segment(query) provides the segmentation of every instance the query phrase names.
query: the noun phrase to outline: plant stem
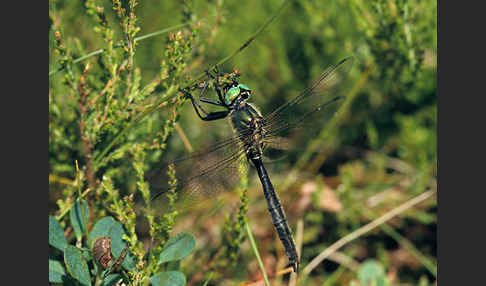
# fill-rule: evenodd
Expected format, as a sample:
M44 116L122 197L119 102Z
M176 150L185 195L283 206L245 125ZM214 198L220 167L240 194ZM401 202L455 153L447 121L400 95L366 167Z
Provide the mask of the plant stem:
M249 225L247 220L245 220L245 225L250 242L252 248L254 252L258 262L260 268L262 272L265 283L267 286L271 286L270 285L263 263L261 259L255 242Z

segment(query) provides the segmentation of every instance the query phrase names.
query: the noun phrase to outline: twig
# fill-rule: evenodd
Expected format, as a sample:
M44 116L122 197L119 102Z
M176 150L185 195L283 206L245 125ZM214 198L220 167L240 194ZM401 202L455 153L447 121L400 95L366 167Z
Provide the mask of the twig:
M177 122L174 125L177 132L181 138L185 147L188 151L190 153L194 152L193 151L192 144L191 146L190 142L182 129Z

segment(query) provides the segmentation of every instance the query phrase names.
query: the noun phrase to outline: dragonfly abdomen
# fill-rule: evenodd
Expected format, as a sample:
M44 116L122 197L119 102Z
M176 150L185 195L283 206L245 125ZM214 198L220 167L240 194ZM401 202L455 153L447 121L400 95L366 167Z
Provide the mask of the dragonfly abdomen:
M294 272L298 272L299 261L297 252L294 241L283 210L281 206L279 198L273 186L263 165L261 158L250 158L257 170L263 189L264 195L267 201L268 209L272 218L272 221L277 231L277 233L283 245L290 263L292 265Z

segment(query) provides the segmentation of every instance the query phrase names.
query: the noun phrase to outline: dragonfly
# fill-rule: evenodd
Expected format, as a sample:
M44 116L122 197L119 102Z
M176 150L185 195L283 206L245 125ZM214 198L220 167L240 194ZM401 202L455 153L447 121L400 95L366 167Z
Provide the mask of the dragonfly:
M262 186L263 192L273 224L294 272L298 271L300 263L294 240L278 195L265 167L266 154L274 150L285 151L299 144L304 144L318 133L341 106L344 100L344 82L355 58L351 56L345 58L328 68L310 85L294 98L264 116L258 108L248 101L253 90L239 81L237 75L223 83L219 82L222 74L217 68L212 72L206 71L208 78L204 84L197 100L188 89L180 89L181 93L190 100L197 115L201 120L211 121L229 118L233 132L231 136L182 158L166 163L176 170L176 191L182 200L196 203L201 200L214 198L222 192L233 190L238 183L240 174L246 171L250 162L256 170ZM211 99L204 95L208 89L209 81L213 81L212 89L216 92L217 99ZM224 110L210 112L203 108L202 103L216 106ZM152 200L158 200L168 190L160 190L153 195Z

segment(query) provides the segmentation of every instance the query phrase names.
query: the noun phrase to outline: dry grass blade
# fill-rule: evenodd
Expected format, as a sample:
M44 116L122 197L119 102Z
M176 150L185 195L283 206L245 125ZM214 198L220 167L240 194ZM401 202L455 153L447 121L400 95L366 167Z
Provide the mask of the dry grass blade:
M436 188L431 190L427 191L416 197L393 209L386 213L382 216L351 233L342 238L327 248L311 261L303 270L303 274L306 275L310 273L314 268L330 255L346 244L362 235L379 226L394 217L400 214L409 209L415 205L427 199L436 194Z

